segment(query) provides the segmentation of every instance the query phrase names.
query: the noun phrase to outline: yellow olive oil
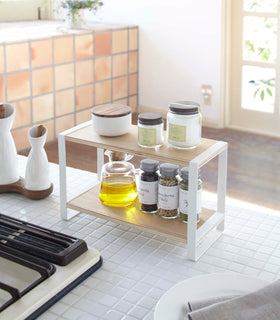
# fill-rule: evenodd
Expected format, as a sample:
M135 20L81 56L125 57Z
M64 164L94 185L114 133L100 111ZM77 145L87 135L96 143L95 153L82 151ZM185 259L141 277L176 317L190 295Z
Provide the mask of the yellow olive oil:
M123 207L133 204L137 197L137 192L135 180L132 176L109 176L102 179L101 185L100 192L99 196L102 203L108 206L119 207Z

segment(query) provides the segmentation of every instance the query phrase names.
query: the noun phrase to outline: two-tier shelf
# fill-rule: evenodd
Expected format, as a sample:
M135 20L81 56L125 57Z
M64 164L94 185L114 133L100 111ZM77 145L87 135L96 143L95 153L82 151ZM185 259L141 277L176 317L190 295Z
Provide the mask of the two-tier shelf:
M66 208L89 214L121 224L127 225L135 228L182 242L187 243L189 259L196 260L205 252L220 235L224 228L226 185L227 161L227 143L208 139L202 139L201 144L196 148L188 150L177 149L170 147L166 144L162 147L153 149L139 147L137 143L137 126L132 126L130 132L122 136L114 137L107 137L101 136L95 133L92 127L91 120L61 133L58 138L59 144L60 190L60 197L61 217L66 220L70 218ZM164 162L172 163L189 167L189 210L188 225L178 220L180 219L170 220L164 219L154 214L153 215L144 213L139 210L136 205L124 208L114 208L103 205L99 199L99 184L71 200L67 202L66 167L66 146L65 141L70 141L81 144L97 147L97 167L98 179L100 179L101 169L104 163L104 150L108 149L127 153L140 156L144 158L152 158ZM198 169L204 165L218 155L217 210L203 208L200 221L197 225L197 191Z

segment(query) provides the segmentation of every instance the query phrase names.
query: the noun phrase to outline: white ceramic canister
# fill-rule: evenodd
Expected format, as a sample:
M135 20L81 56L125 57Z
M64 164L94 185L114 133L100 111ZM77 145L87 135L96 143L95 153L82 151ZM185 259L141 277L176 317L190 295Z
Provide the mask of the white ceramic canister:
M177 148L188 149L196 147L200 144L201 140L201 115L199 109L199 104L191 101L178 101L170 104L169 109L167 115L167 137L168 143L172 146Z
M161 146L163 143L163 119L161 114L157 113L147 112L148 113L143 113L138 116L138 142L139 146L144 147L150 148L157 147Z
M28 136L31 146L31 150L28 157L25 175L24 187L28 190L36 191L40 191L48 189L51 185L49 167L48 159L45 151L44 146L47 136L47 129L44 125L42 132L38 137L38 131L39 125L36 125L29 129Z
M131 109L129 106L117 104L107 104L98 106L92 108L92 123L94 131L100 135L107 136L119 136L125 134L129 132L131 128L131 120L132 118L131 113Z
M12 184L16 182L20 179L19 175L18 166L18 158L16 149L15 144L10 131L11 129L15 114L15 107L10 104L3 104L2 107L4 110L4 117L0 119L0 185Z

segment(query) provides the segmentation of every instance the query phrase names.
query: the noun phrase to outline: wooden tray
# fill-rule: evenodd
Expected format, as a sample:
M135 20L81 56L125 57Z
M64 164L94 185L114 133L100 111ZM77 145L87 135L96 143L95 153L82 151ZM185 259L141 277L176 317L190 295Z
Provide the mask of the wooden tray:
M21 176L20 179L16 182L11 184L1 185L0 186L0 193L19 193L25 196L30 199L35 200L39 200L47 197L52 193L53 189L53 183L48 189L44 190L33 191L31 190L25 189L24 184L24 180Z

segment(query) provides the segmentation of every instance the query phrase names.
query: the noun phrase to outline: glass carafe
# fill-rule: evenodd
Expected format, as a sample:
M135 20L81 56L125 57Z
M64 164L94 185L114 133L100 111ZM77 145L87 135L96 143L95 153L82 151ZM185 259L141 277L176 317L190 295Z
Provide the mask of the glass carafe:
M101 173L101 184L99 196L102 203L108 206L117 207L123 207L128 206L134 203L137 197L137 193L135 177L135 170L134 165L130 163L125 161L114 161L104 164Z
M129 154L124 152L115 151L111 150L106 150L105 153L106 156L108 156L110 162L113 161L128 161L133 158L134 155Z

